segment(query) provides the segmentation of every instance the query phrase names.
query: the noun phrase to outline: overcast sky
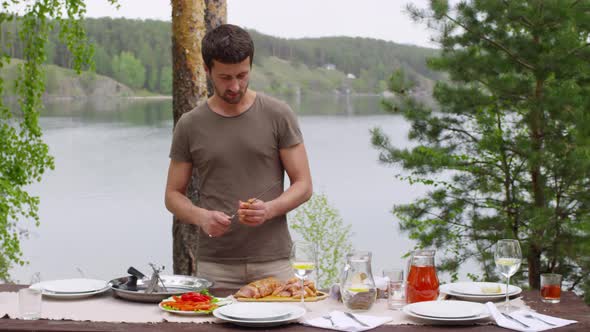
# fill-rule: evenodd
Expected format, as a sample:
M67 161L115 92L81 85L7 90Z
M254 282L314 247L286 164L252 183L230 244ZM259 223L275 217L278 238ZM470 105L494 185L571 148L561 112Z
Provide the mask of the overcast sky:
M406 4L412 2L421 7L426 7L428 0L267 0L227 0L228 14L228 22L274 36L289 38L336 36L368 37L409 44L431 47L437 46L429 42L431 32L427 31L422 24L413 23L405 11ZM120 6L118 11L105 0L87 0L87 17L119 17L170 20L171 10L170 0L119 0Z

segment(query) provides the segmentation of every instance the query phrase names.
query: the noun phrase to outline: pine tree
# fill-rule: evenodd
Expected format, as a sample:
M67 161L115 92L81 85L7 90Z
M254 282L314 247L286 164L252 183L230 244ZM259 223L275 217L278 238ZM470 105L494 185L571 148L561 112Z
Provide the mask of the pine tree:
M448 73L447 80L437 82L433 94L439 106L434 110L412 100L407 78L402 72L392 76L388 86L399 96L396 102L385 103L388 110L399 110L412 125L409 137L418 144L409 149L397 148L378 127L373 130L373 143L380 151L380 160L385 163L402 165L407 180L431 185L432 191L410 204L396 206L393 211L400 220L400 227L422 246L433 246L446 252L440 270L455 272L467 260L473 258L481 263L484 273L482 279L491 280L498 277L494 272L493 245L500 238L517 238L523 249L523 264L516 278L527 279L530 287L539 288L539 273L552 271L563 274L570 289L585 287L588 300L590 293L590 75L590 1L531 0L523 1L472 0L449 6L448 1L432 1L428 10L409 6L408 10L415 21L424 22L437 33L435 38L442 48L440 56L429 60L430 68Z

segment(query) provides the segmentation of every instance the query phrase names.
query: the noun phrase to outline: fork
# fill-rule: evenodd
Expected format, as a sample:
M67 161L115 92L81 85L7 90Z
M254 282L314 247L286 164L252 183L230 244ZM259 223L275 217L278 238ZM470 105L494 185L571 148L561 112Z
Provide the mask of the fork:
M365 327L369 327L369 325L362 321L357 318L356 316L349 312L344 312L344 314L352 319L361 325Z
M522 316L531 319L535 319L540 321L548 325L552 326L556 326L556 324L551 323L544 320L539 317L533 315L529 313L525 314Z
M507 318L515 322L520 324L521 325L526 328L530 328L530 326L511 316L510 315L503 312L501 312L502 315Z
M323 318L330 321L332 327L336 327L334 322L333 322L332 318L330 314L325 314L327 315L323 315L322 318Z

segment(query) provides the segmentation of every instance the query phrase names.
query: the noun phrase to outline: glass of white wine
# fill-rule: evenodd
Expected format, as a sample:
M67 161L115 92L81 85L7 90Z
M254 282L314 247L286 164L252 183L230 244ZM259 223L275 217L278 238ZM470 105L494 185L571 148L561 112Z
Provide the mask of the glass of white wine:
M301 305L305 308L304 300L305 292L305 288L304 284L306 279L312 274L316 267L317 249L312 243L303 241L295 241L293 244L291 254L291 261L295 276L300 280L301 286Z
M497 242L494 255L495 263L498 270L502 275L506 277L506 299L503 307L505 312L509 312L517 307L511 307L509 301L509 283L510 277L516 273L521 265L522 257L521 249L518 241L513 239L502 239Z

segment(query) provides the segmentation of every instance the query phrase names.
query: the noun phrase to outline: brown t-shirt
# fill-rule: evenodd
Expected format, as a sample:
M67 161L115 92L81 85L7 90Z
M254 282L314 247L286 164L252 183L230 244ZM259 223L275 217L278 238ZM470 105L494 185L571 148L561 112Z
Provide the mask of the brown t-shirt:
M280 159L279 149L290 147L304 141L295 115L288 105L272 97L257 93L254 103L248 110L235 117L225 117L212 111L206 102L182 115L175 128L170 154L170 158L176 161L192 163L197 172L198 188L198 206L205 209L220 211L231 216L237 209L239 200L244 201L255 196L264 191L267 187L280 180L284 183L284 168ZM238 222L237 217L233 221L230 230L222 236L210 239L202 230L199 242L199 259L206 261L243 262L261 262L290 257L291 240L285 215L281 215L257 227L246 226ZM278 185L262 196L261 200L268 201L278 197L283 191L283 185Z

